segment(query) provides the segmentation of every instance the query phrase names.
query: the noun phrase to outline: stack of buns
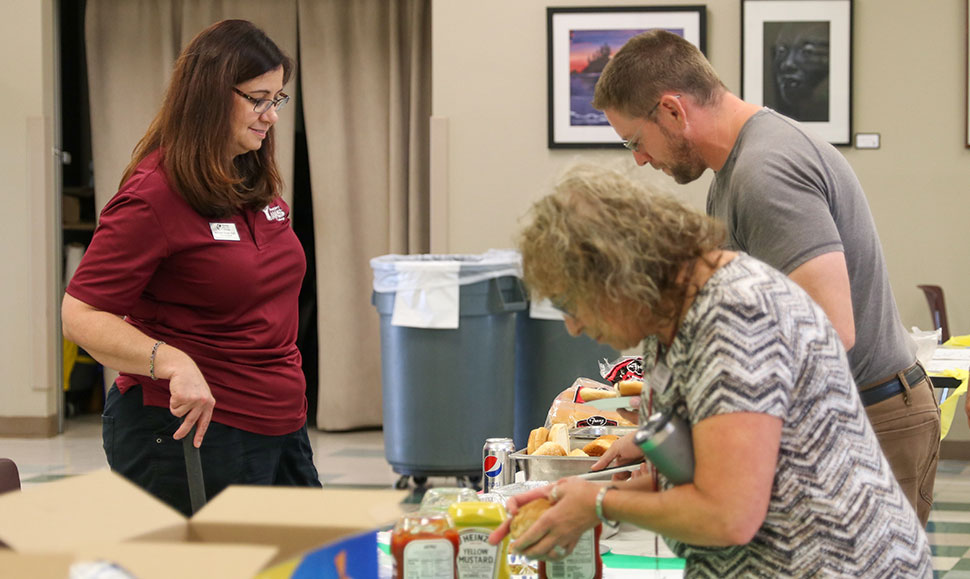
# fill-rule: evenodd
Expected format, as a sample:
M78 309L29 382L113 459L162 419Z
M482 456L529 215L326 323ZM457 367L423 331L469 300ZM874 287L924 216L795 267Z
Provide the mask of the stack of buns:
M540 427L531 431L530 434L527 449L527 454L533 455L554 456L566 456L570 446L567 426L564 424L553 424L550 428Z
M532 430L530 434L526 454L541 456L568 456L589 457L602 456L619 436L611 434L601 436L581 448L577 448L569 451L570 445L567 427L563 424L555 424L550 428L540 427Z

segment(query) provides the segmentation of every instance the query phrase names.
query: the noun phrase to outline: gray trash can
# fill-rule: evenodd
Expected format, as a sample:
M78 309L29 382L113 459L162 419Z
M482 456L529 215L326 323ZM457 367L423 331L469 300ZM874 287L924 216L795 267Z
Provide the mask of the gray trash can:
M531 317L527 309L516 314L515 424L514 437L516 448L526 448L531 430L544 424L549 408L557 395L572 384L576 378L583 377L602 380L598 362L604 359L612 361L620 357L620 353L608 346L599 344L584 334L575 338L569 335L562 320L539 319Z
M520 261L516 252L492 251L482 255L388 255L370 261L375 273L375 290L371 298L380 316L385 456L395 472L403 475L397 486L404 489L409 475L420 485L429 476L467 477L476 485L482 474L482 449L485 439L491 437L512 437L514 429L515 339L515 313L528 307L520 276ZM442 329L400 326L393 323L397 292L416 290L396 270L400 263L420 270L425 262L431 270L445 262L458 262L458 328Z

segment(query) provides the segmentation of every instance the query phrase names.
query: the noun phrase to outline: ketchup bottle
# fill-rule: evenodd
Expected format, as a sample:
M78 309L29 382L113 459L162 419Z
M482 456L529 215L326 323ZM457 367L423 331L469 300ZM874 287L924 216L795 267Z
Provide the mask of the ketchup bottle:
M457 579L455 559L458 548L458 534L451 519L448 514L437 512L420 512L406 514L399 519L391 535L390 548L394 561L394 579Z
M540 561L538 572L539 579L603 579L603 566L600 551L600 540L602 529L602 523L597 526L584 532L573 551L566 558L556 561Z

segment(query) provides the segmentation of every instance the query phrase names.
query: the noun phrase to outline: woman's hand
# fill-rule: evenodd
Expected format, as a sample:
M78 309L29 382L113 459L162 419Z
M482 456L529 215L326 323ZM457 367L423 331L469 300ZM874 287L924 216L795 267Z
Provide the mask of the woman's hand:
M633 442L635 433L632 432L616 440L599 459L590 467L592 471L599 470L612 466L620 466L638 461L643 459L643 454L639 447ZM631 477L630 472L615 473L612 480L616 481L626 480Z
M201 372L189 356L178 350L167 345L161 345L156 355L156 363L166 375L169 374L170 410L175 417L185 417L182 423L172 437L177 441L188 435L194 425L196 428L193 443L196 448L200 447L204 436L211 421L215 404L215 400L207 383Z
M517 495L509 500L508 506L510 513L517 513L521 506L538 498L545 497L554 505L544 513L510 546L511 550L531 558L550 560L559 560L571 553L585 531L596 526L599 521L595 513L595 498L601 485L576 478L566 478L554 484ZM489 539L490 544L496 544L502 540L508 531L511 518L492 533Z

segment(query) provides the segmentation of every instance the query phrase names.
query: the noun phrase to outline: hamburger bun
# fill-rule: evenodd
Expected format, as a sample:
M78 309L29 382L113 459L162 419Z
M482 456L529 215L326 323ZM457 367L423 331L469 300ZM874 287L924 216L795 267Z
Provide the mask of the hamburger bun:
M545 511L553 505L547 498L538 498L522 506L510 522L510 536L513 540L517 540Z
M579 394L583 401L588 402L601 399L618 397L620 395L617 390L613 389L586 387L580 387Z
M537 448L533 454L537 456L566 456L566 450L560 445L551 441L547 441Z
M549 436L549 429L544 427L540 427L532 430L530 433L527 446L527 454L534 454L537 448L547 441Z
M608 434L599 437L583 447L583 451L589 456L602 456L606 451L620 436Z
M582 449L577 448L572 450L567 454L567 456L572 457L588 457L589 455Z

